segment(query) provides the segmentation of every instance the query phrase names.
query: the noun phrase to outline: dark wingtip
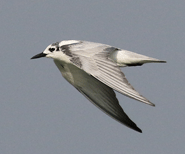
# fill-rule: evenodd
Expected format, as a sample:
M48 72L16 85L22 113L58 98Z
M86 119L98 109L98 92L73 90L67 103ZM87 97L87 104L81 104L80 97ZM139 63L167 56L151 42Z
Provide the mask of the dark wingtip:
M155 107L155 104L154 104L150 102L150 104L149 105L153 107Z
M137 130L139 131L137 132L142 133L142 130L140 129Z
M138 127L137 126L133 129L136 131L140 133L142 133L142 130Z
M132 125L126 125L128 127L140 133L142 133L142 130L134 123ZM124 124L125 125L125 124Z

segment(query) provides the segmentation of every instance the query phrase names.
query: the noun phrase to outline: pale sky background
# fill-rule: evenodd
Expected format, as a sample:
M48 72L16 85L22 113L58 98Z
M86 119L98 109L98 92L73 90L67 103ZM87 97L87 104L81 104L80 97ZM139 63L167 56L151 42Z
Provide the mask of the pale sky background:
M0 104L0 154L99 154L131 154L135 153L140 154L146 153L155 154L166 154L183 153L185 149L185 84L184 80L185 74L184 62L185 58L185 0L142 0L138 1L122 0L77 0L73 1L67 0L39 0L35 1L15 0L1 0L0 5L0 43L1 49L0 56L0 68L1 72L0 79L1 83L0 90L1 103ZM149 106L132 99L128 98L123 95L116 93L121 105L130 118L142 129L143 133L141 134L128 128L109 117L93 105L64 79L51 59L44 58L36 60L30 60L31 57L43 51L49 44L69 39L87 40L107 44L138 53L167 61L167 64L147 64L140 67L124 68L122 69L130 83L143 95L156 105L156 107Z

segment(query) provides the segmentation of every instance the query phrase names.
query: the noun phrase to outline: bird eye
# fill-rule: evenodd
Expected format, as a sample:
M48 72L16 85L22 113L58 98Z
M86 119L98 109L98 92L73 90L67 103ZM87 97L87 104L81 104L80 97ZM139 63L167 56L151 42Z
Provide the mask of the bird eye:
M49 51L52 52L56 49L54 48L49 48Z

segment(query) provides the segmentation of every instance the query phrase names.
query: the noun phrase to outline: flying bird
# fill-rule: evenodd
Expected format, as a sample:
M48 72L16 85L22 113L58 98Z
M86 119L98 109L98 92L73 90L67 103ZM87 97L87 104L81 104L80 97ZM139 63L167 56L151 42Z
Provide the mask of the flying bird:
M64 40L66 41L57 42L49 45L43 52L32 57L31 59L34 59L42 57L53 58L54 62L58 68L65 79L71 84L91 102L107 114L119 122L136 131L143 132L127 115L119 104L118 100L114 91L114 90L124 95L144 103L154 106L150 101L138 93L128 81L125 76L119 67L136 66L140 66L146 63L164 63L167 61L164 61L149 57L129 51L118 48L112 46L99 43L90 42L86 41L74 40Z

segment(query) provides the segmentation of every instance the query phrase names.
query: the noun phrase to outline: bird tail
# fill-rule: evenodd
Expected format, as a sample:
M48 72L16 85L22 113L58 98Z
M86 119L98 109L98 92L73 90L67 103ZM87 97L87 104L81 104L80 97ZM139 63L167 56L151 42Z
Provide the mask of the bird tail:
M130 51L124 50L119 50L115 52L113 52L110 56L110 57L117 65L121 67L130 66L140 66L146 63L166 63L166 61L161 60L154 58L150 57L135 53Z

